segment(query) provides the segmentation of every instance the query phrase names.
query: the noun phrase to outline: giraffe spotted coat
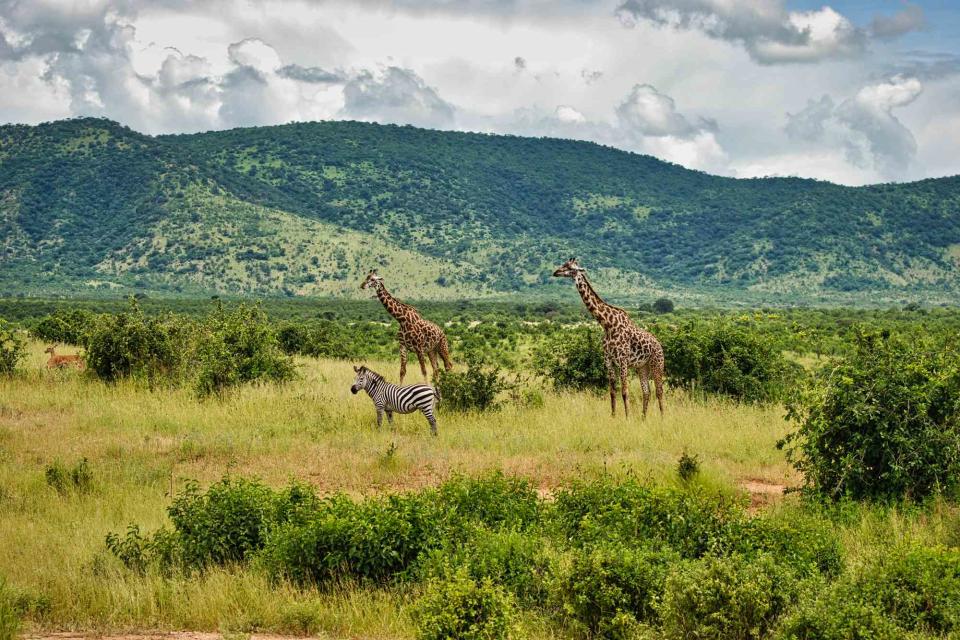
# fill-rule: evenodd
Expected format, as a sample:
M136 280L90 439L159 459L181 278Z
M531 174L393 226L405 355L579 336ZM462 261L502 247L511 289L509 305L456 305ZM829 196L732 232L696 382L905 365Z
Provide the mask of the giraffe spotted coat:
M641 387L643 395L643 415L646 416L650 397L649 380L653 378L660 413L663 414L663 382L665 362L662 346L655 336L637 326L624 309L608 304L597 294L588 280L584 269L578 265L574 258L566 262L554 272L554 276L572 278L585 305L604 330L603 348L609 388L612 414L616 414L616 385L620 385L625 415L629 416L628 393L628 382L630 369L637 371L641 378Z
M448 341L443 331L438 325L423 318L414 307L395 298L387 290L382 279L375 271L371 271L361 285L361 289L372 287L383 306L399 322L398 339L401 364L399 378L401 385L406 374L407 356L408 349L416 354L424 379L427 378L425 359L429 358L435 380L438 373L438 358L442 359L446 370L451 370L453 365L450 359Z

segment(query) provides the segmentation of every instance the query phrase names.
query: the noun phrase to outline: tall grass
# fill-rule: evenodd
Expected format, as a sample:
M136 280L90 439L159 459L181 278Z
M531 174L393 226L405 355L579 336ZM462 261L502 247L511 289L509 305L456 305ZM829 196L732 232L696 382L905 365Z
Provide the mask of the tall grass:
M126 381L107 385L75 371L45 371L42 344L32 343L24 373L0 380L0 570L28 629L114 631L150 628L248 632L253 630L369 637L409 637L412 631L405 607L409 595L392 589L339 587L325 592L272 582L254 571L227 568L198 575L138 575L122 567L104 548L105 535L136 521L145 531L161 527L170 497L192 478L205 485L229 472L258 477L275 486L293 479L313 484L321 491L345 490L356 495L436 484L455 471L473 475L495 469L527 477L545 492L573 477L605 471L634 473L661 482L676 483L676 462L684 452L698 456L701 470L697 481L731 492L746 478L788 484L797 481L774 443L787 431L780 406L757 407L716 400L700 401L668 389L665 418L610 418L608 399L587 393L545 393L543 407L507 405L499 412L482 414L441 414L438 438L432 438L421 415L397 416L395 429L376 430L374 409L368 398L348 392L354 375L349 362L298 359L299 379L289 384L246 387L222 400L198 401L190 389L148 389ZM46 482L45 468L55 460L71 466L86 457L92 475L87 490L60 492ZM907 514L885 526L944 539L951 527L922 524ZM853 550L885 516L879 513L852 519L846 539ZM526 621L532 637L549 637L556 631L547 622ZM397 362L368 363L395 380ZM942 506L940 520L957 522L951 508ZM639 401L639 385L633 384L633 398Z

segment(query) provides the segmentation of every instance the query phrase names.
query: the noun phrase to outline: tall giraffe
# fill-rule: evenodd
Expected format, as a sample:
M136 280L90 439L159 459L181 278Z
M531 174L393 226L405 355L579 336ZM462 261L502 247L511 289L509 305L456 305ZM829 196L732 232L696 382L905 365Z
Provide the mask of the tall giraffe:
M616 414L616 384L619 377L625 416L629 416L628 395L628 374L631 366L640 374L643 397L643 416L646 417L650 395L649 378L653 377L660 414L663 415L663 395L664 355L662 346L655 336L634 324L625 310L606 303L595 291L587 279L585 271L577 262L575 258L571 258L554 271L554 276L572 278L586 307L604 329L603 349L608 378L612 416Z
M375 270L371 270L361 285L361 289L373 288L378 298L385 308L399 323L398 339L399 343L400 367L399 381L402 385L406 370L408 349L413 351L417 356L424 379L427 379L425 356L430 358L434 380L438 373L438 355L442 358L446 370L451 370L453 365L450 359L448 341L442 330L435 324L423 318L415 308L394 298L387 290L381 278Z

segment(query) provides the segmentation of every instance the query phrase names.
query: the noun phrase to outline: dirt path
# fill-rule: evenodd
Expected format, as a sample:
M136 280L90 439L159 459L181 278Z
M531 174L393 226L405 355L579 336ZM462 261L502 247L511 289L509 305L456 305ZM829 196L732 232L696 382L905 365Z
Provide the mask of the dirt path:
M740 482L740 487L750 494L750 502L749 511L755 512L782 499L786 486L782 484L776 483L761 479L751 478L746 478Z

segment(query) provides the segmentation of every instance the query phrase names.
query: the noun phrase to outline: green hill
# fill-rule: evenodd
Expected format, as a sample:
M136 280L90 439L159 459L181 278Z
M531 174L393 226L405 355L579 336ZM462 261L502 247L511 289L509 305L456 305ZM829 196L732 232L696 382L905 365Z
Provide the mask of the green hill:
M172 294L355 295L363 272L376 265L401 295L423 298L503 297L518 291L537 296L571 292L570 284L549 282L550 269L570 255L578 255L613 300L643 299L659 293L716 300L816 301L954 300L960 288L960 177L856 188L794 178L736 180L695 172L651 158L583 142L436 131L351 122L310 123L175 136L147 137L108 120L77 119L34 126L0 126L0 295L51 294L93 295L135 291Z

